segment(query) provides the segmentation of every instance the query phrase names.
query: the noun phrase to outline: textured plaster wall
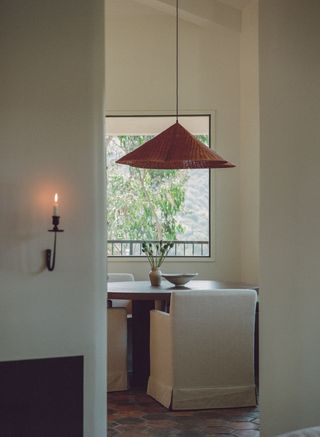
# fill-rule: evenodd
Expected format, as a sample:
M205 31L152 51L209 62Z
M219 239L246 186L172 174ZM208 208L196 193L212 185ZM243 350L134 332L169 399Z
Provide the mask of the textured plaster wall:
M103 2L99 0L39 1L3 0L0 9L0 43L1 65L0 100L0 200L1 204L0 225L0 360L9 360L76 355L84 355L85 376L84 385L84 415L85 437L100 437L105 435L105 277L103 131L103 97L104 67ZM58 236L56 271L50 272L44 268L44 250L52 246L52 235L47 232L51 219L53 194L57 191L60 195L61 225L66 231Z
M240 132L240 176L241 210L240 216L241 224L241 279L246 282L259 283L259 158L260 142L259 119L259 82L258 59L259 52L258 47L258 0L250 0L242 13L242 26L240 38Z
M214 146L217 152L236 164L238 168L213 172L213 221L212 234L215 241L214 260L197 262L183 262L166 261L164 270L173 272L182 270L197 271L202 279L240 280L241 276L241 225L240 168L240 32L215 23L201 26L181 19L180 32L180 110L187 112L215 112ZM137 15L116 14L108 9L107 2L106 17L107 28L106 49L106 58L108 66L106 73L106 114L165 113L175 112L175 16L161 14ZM137 279L146 279L149 268L147 262L123 261L119 262L109 259L109 271L126 271L133 272Z
M316 0L260 0L260 116L261 126L261 275L260 311L261 321L261 382L262 436L268 437L298 428L319 425L320 381L319 309L320 305L319 285L320 281L319 256L320 235L319 230L320 205L318 190L320 183L319 163L320 159L319 137L320 67L320 34L319 25L320 3Z

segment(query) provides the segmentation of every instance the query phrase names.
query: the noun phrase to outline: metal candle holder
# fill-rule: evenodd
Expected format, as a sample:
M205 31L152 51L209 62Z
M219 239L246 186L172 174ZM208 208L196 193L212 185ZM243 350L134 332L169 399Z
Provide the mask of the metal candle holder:
M52 220L53 228L47 231L52 232L54 232L54 243L53 250L52 263L51 260L51 256L52 250L47 248L46 253L46 267L47 267L49 271L53 271L55 267L56 249L57 232L64 232L64 230L58 228L60 217L61 216L54 216L56 215L52 216Z

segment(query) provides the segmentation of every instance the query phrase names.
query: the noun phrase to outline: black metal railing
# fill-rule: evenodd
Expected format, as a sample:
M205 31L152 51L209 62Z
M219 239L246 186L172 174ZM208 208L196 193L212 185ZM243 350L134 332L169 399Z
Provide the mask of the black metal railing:
M209 241L174 241L174 246L169 250L168 257L210 257L210 246ZM109 240L107 246L107 255L110 257L122 257L126 256L131 257L141 257L145 256L142 250L142 240ZM146 242L155 243L158 241L151 240Z

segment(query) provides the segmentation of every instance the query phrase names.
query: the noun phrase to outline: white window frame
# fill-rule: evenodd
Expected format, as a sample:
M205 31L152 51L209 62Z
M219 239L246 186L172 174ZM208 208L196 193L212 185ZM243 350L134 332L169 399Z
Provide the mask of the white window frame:
M216 220L214 219L215 215L215 202L216 194L215 173L209 170L209 252L210 256L176 256L166 257L166 262L173 263L189 262L196 263L211 263L215 261L216 242L216 235L215 228ZM216 110L198 111L192 111L181 111L179 115L184 116L209 116L209 147L216 151ZM172 111L122 111L114 110L112 111L106 111L105 116L106 118L111 117L149 117L173 116ZM108 256L108 262L115 263L129 263L127 262L138 263L145 262L145 256Z

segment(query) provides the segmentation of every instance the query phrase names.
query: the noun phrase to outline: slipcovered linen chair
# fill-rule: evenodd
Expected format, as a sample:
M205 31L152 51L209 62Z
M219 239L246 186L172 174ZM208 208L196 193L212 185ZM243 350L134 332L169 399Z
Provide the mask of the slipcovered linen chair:
M132 310L131 301L125 300L112 300L112 307L108 308L107 337L108 342L107 369L108 380L107 381L107 391L115 391L126 390L128 387L127 379L128 365L128 341L128 330L130 330L130 326L128 326L127 317L131 317ZM129 273L109 273L107 277L108 282L134 281L134 276Z
M134 275L130 273L108 273L107 278L109 283L110 282L119 282L134 281Z
M238 290L188 291L172 291L170 314L155 310L150 312L150 375L146 392L169 409L199 409L252 406L256 404L256 394L254 378L254 333L255 311L257 295L254 290Z
M289 432L284 434L278 435L278 437L319 437L320 435L320 426L316 427L314 427L306 428Z
M118 391L127 389L127 313L125 308L108 308L107 311L107 383L107 391Z
M119 282L134 281L134 275L130 273L108 273L107 277L107 281L110 282ZM111 301L112 307L117 307L126 308L128 316L130 316L131 318L132 312L132 304L130 300L129 300L112 299Z

